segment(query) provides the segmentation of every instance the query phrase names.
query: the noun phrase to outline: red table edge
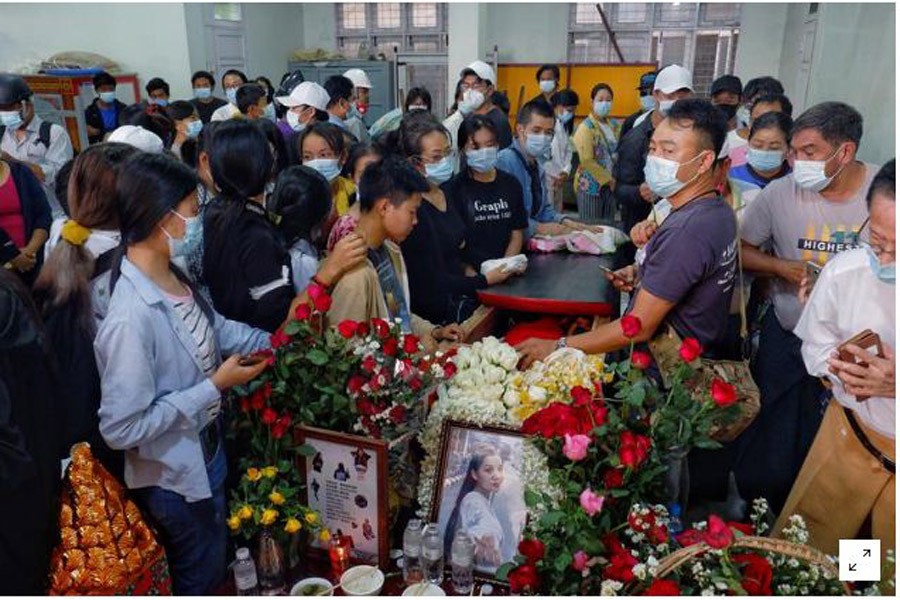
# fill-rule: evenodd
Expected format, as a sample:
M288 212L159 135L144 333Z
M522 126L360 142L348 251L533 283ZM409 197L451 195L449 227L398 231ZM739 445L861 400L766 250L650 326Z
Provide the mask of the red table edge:
M565 315L571 316L578 315L587 315L605 317L613 315L613 306L605 302L573 301L538 299L497 294L485 291L478 291L478 297L482 304L500 309L523 312Z

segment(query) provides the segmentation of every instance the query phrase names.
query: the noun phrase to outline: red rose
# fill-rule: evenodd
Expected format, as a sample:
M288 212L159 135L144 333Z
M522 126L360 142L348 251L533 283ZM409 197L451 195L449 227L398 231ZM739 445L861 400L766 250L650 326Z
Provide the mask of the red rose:
M284 413L278 420L278 424L286 428L290 426L292 419L289 413Z
M345 320L338 324L338 330L341 336L347 339L351 338L356 334L358 326L358 322L351 320Z
M608 410L602 401L594 401L591 406L590 409L592 413L594 421L593 427L599 427L605 424L607 419Z
M624 337L631 339L636 337L642 332L642 322L639 318L631 314L627 314L620 318L620 324Z
M314 300L314 305L316 310L321 313L327 313L332 305L332 299L330 295L325 294L319 297Z
M261 420L264 424L269 425L274 424L278 417L277 412L270 408L266 408L262 413Z
M655 580L643 594L646 596L679 596L681 590L676 582L669 580Z
M419 349L419 340L416 336L412 335L405 335L403 342L403 349L404 353L409 354L415 354Z
M541 541L534 539L523 539L518 546L518 552L526 559L527 563L533 565L544 557L545 553L545 549L544 545Z
M400 424L404 422L406 418L406 408L401 405L397 405L390 409L388 414L389 418L396 424Z
M253 410L262 410L265 405L265 397L262 392L263 392L262 387L252 394L250 401L250 404Z
M277 439L281 439L285 434L288 428L280 423L276 423L272 429L272 434L273 438Z
M396 357L399 349L399 341L395 338L388 338L384 343L382 349L385 355L392 357Z
M651 441L648 437L634 433L630 431L625 431L620 434L620 440L619 457L620 461L625 468L635 469L646 460L651 445Z
M413 377L408 383L412 391L417 392L423 387L423 381L418 377Z
M385 320L381 319L373 319L371 323L374 330L377 336L381 339L387 338L390 334L390 329L388 324Z
M619 469L608 469L603 476L604 487L609 490L620 488L623 484L624 479L623 472Z
M610 559L610 564L603 570L603 576L608 579L613 579L625 583L630 583L635 577L632 568L639 563L628 551L617 552L612 555Z
M748 553L732 555L732 559L736 564L743 565L741 585L746 592L750 595L757 596L772 596L772 585L773 570L771 565L768 560L761 556Z
M707 529L704 533L704 541L711 547L717 549L721 549L730 545L734 539L734 534L730 528L721 518L716 515L710 515Z
M311 283L307 288L307 294L310 299L314 301L318 298L322 297L327 295L327 290L323 287L315 283Z
M675 536L676 541L683 547L693 546L704 541L704 537L703 533L695 529L688 529Z
M696 360L702 353L702 347L699 342L699 341L693 338L685 338L683 341L679 349L679 355L684 362L690 363Z
M508 574L508 580L511 592L518 594L528 591L536 591L539 586L540 582L536 568L533 565L527 564L518 567Z
M456 366L452 361L448 361L443 368L444 372L444 376L447 380L452 377L456 374L458 370Z
M648 534L648 538L655 544L661 544L666 542L669 537L669 533L667 527L659 525L652 528Z
M357 402L357 408L360 414L367 416L371 416L379 412L377 408L371 401L366 398L360 398Z
M359 337L364 337L368 335L370 331L370 328L368 324L364 322L358 322L356 330L356 335Z
M562 437L567 434L573 435L578 434L586 435L590 433L592 425L584 407L578 408L557 402L553 402L547 407L533 414L523 422L522 431L528 435L539 435L547 439L558 437Z
M711 395L716 405L720 407L726 407L735 403L737 399L736 389L730 384L720 379L717 378L713 380L711 387Z
M577 407L584 406L590 403L592 396L591 392L587 389L581 386L577 386L571 389L570 394L573 401L573 405Z
M732 529L740 532L746 536L751 536L755 535L755 531L753 525L749 524L731 521L726 524Z
M250 408L251 408L250 401L248 397L242 397L240 400L240 410L243 412L249 412Z
M285 333L283 329L279 328L277 331L270 336L270 343L273 349L276 349L287 345L291 342L291 338Z
M359 393L362 389L367 380L366 378L358 374L352 376L348 382L347 389L350 394L355 395Z
M295 311L294 315L296 320L305 321L309 319L312 313L310 306L306 302L298 305Z
M647 530L656 525L656 515L652 512L646 515L642 515L636 511L633 511L628 514L627 521L630 528L636 532L642 532Z
M377 363L374 357L368 354L363 360L361 364L362 371L368 373L373 373L377 367Z
M651 366L652 362L652 357L649 353L635 350L632 354L631 361L633 366L641 370L645 370Z

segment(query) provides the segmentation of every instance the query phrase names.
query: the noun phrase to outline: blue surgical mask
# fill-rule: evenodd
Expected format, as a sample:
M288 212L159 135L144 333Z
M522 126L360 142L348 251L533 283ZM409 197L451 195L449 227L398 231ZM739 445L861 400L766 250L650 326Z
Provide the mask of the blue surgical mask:
M574 117L574 113L570 111L566 110L559 114L558 117L563 125L568 124Z
M169 212L171 212L180 218L185 224L185 235L181 238L174 238L163 227L162 229L168 239L170 258L182 256L186 256L194 254L202 242L202 223L199 217L185 217L174 210Z
M772 171L781 167L784 160L784 152L776 150L763 150L750 147L747 152L747 162L755 171Z
M150 98L148 103L158 106L162 108L165 108L168 104L168 100L166 99L154 98Z
M107 104L111 104L115 102L116 98L116 93L114 90L109 92L103 92L99 94L100 99Z
M648 155L644 170L645 179L648 186L653 193L662 198L670 198L699 176L699 171L690 181L682 182L677 177L677 173L680 166L691 163L703 154L701 153L686 163L682 163L652 155Z
M674 104L676 100L664 100L659 102L659 111L662 116L667 116L670 110Z
M891 263L886 265L881 264L878 256L874 251L871 246L865 246L869 259L870 266L878 279L883 282L893 285L895 284L895 263Z
M355 103L353 103L348 113L348 118L356 118L362 120L363 116Z
M498 156L498 147L486 147L476 150L472 150L466 151L466 163L469 168L479 173L487 173L493 170L497 164Z
M194 94L195 98L200 99L206 99L211 97L212 93L212 89L208 87L199 87L194 89Z
M297 113L290 109L286 114L286 121L293 131L298 132L302 132L306 127L306 125L300 121L300 117Z
M274 122L276 119L276 115L275 108L273 103L268 103L264 111L264 117Z
M203 122L199 120L195 120L187 123L186 128L187 137L191 139L196 139L199 135L202 130L203 126Z
M453 167L451 159L448 155L442 159L437 163L425 165L426 175L429 180L438 185L442 184L451 178L453 174Z
M228 100L231 104L236 105L236 98L237 88L228 88L224 91L226 92L226 96Z
M552 92L556 88L557 82L554 80L540 80L539 85L540 91L546 94Z
M651 95L640 96L640 103L643 111L649 111L655 108L655 98Z
M601 117L605 117L609 114L611 109L612 103L611 101L597 101L593 103L593 111L596 116Z
M531 156L536 159L544 159L550 150L553 136L549 135L528 133L526 137L526 144L525 151Z
M308 161L303 161L304 165L317 171L330 182L339 176L341 170L338 159L316 159Z
M0 124L11 130L16 130L22 125L23 119L20 111L0 111Z

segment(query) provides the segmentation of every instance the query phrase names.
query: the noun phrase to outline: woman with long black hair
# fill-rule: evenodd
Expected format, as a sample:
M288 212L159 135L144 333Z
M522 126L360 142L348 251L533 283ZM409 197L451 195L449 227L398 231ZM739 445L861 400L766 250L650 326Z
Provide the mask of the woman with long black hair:
M182 272L170 263L197 218L197 177L188 167L169 156L140 153L118 166L116 198L124 247L110 274L113 288L108 313L100 327L94 343L101 380L100 431L109 447L125 451L125 483L146 513L153 517L160 529L177 595L208 595L225 576L226 543L224 482L227 472L220 415L223 394L233 386L245 384L260 374L266 362L242 367L239 358L270 346L266 332L223 318L210 307Z

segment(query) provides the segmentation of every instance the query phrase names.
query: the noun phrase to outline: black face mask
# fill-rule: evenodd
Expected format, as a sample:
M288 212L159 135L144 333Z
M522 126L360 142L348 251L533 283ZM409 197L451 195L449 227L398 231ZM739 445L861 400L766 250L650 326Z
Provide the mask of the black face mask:
M723 115L726 121L729 121L734 118L739 107L739 105L733 104L729 104L725 105L717 105L716 107Z

